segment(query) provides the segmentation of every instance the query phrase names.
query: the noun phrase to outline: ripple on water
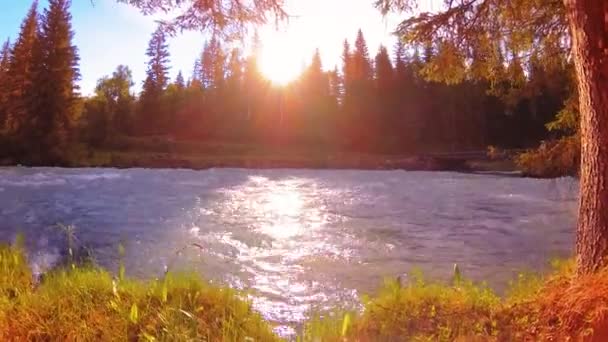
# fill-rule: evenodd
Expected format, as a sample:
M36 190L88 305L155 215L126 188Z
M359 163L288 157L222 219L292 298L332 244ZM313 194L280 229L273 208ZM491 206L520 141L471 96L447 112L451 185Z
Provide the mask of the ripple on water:
M128 273L144 277L153 277L163 273L164 267L193 268L212 280L226 283L249 292L256 309L277 325L277 331L286 336L292 335L309 313L341 304L356 308L359 293L372 293L385 277L406 274L416 265L432 277L448 278L454 263L458 263L466 276L487 281L498 289L511 277L511 270L524 268L541 269L548 258L570 253L576 212L576 181L568 178L550 181L494 176L399 171L263 170L218 169L203 171L176 170L54 169L0 168L0 239L12 240L18 229L39 240L28 241L33 268L38 274L57 262L64 243L51 226L57 223L77 223L79 241L92 248L97 260L105 267L116 269L118 243L126 243Z

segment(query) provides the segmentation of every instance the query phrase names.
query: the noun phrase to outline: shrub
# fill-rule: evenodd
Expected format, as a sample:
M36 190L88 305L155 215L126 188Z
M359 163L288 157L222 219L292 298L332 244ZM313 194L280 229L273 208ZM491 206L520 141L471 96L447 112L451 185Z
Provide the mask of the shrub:
M516 159L516 163L518 167L525 175L535 177L549 177L574 176L578 174L580 163L580 142L577 135L569 137L566 137L556 140L544 142L535 150L530 150L519 155Z

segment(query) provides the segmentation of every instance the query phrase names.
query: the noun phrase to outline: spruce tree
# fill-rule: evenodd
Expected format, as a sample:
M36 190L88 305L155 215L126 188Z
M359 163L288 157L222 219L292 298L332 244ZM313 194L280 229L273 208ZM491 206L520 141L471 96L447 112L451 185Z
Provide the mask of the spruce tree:
M146 77L140 98L140 106L138 122L138 126L140 133L149 134L167 133L168 127L162 127L167 120L166 115L162 109L162 98L169 81L168 74L169 67L168 66L170 55L168 49L167 38L165 33L160 26L152 35L146 54L149 59L147 66Z
M70 0L49 0L49 7L45 10L41 21L39 38L40 50L39 69L35 76L35 88L34 93L36 97L33 101L33 124L29 135L34 138L41 138L40 145L42 149L40 153L41 160L53 163L62 163L66 161L66 152L72 140L72 129L78 114L77 103L79 97L76 82L79 77L77 48L72 43L74 34L71 27Z
M178 74L176 77L175 84L179 90L183 90L185 87L185 81L181 69L178 73Z
M392 64L386 47L381 45L375 58L375 78L378 90L384 90L390 86L393 80L394 72Z
M210 89L217 90L222 89L225 78L225 57L220 42L214 35L211 40L205 44L202 54L200 63L201 67L201 74L200 78L205 89L212 90Z
M371 146L373 132L376 130L375 125L375 119L372 118L371 113L373 110L373 101L370 101L370 97L373 97L373 78L371 62L370 63L368 47L361 30L358 30L354 51L352 55L352 82L351 86L352 90L352 114L354 123L353 142L359 149L368 150Z
M228 86L231 91L240 92L240 89L243 76L243 62L241 58L241 53L239 49L236 48L231 51L229 60L227 68L228 73L227 80Z
M342 96L341 101L344 114L346 114L350 111L352 102L352 91L353 69L352 56L350 46L348 41L344 40L343 44L342 61Z
M232 116L228 120L233 127L243 122L239 115L245 111L243 98L244 76L243 72L244 62L241 57L241 51L236 48L231 51L227 68L226 91L224 97L226 111Z
M7 108L9 97L9 87L8 75L10 64L10 51L11 49L10 40L7 40L3 45L0 51L0 134L3 132L7 114Z
M328 109L330 109L329 101L330 97L329 81L328 74L323 71L320 51L316 49L311 61L303 76L303 92L302 96L305 100L304 105L304 121L305 125L304 130L305 136L309 143L320 143L326 138L327 126L325 122L329 115Z
M376 112L376 121L379 121L379 128L383 131L386 138L395 139L393 129L396 123L395 116L395 106L394 99L392 95L395 84L395 79L393 67L386 47L381 45L375 58L375 67L374 71Z
M405 69L406 59L406 50L405 45L402 39L398 38L394 50L394 57L393 57L395 65L395 72L398 78L403 76L406 71Z
M168 75L169 67L168 67L170 55L168 48L167 38L165 33L160 26L152 35L146 54L149 59L147 66L146 76L147 76L144 86L144 93L146 90L155 91L161 91L168 85Z
M30 99L34 82L34 70L36 67L34 60L34 50L38 44L38 32L39 22L37 6L38 8L38 2L34 1L28 12L26 17L21 25L21 30L11 52L6 85L8 92L10 101L6 103L6 110L5 127L8 134L16 138L20 136L22 131L32 112L30 105Z
M252 46L250 55L246 58L245 67L244 78L246 102L247 106L246 115L247 120L250 120L255 114L259 106L260 98L260 89L263 82L258 63L258 59L261 52L261 42L257 30L252 39L251 47Z
M372 77L372 68L368 49L367 44L364 37L361 28L357 34L353 56L353 60L354 76L357 80L370 80Z

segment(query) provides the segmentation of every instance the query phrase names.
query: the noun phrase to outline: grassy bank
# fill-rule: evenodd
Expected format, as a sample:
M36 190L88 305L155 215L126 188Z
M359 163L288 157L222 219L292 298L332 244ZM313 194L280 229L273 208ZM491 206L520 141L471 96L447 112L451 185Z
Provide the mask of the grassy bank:
M72 266L52 271L35 284L23 250L18 246L0 247L0 341L38 340L43 341L188 341L279 341L269 325L233 290L210 285L195 275L168 275L160 279L147 282L125 278L122 270L116 278L103 270L90 266ZM377 295L362 298L365 308L362 313L338 313L310 319L297 339L301 341L456 341L570 340L602 341L608 337L608 271L574 279L571 263L560 263L552 275L545 278L532 275L522 275L512 283L507 295L503 299L486 287L463 279L457 270L452 284L441 284L425 281L420 275L411 275L408 282L388 280Z
M153 168L175 168L202 169L228 167L237 168L286 168L392 170L393 169L431 171L511 171L515 169L509 158L499 158L495 160L487 157L483 151L476 153L449 153L436 149L406 153L372 151L364 152L349 151L339 147L317 146L286 146L279 144L252 144L170 140L165 137L122 137L95 148L82 145L71 153L65 166L82 167L107 167L130 168L136 167ZM40 165L33 162L22 161L26 165ZM3 163L10 165L16 163L7 159Z
M269 327L247 302L241 300L232 289L211 286L195 275L168 275L162 279L146 282L126 278L122 276L115 278L105 271L91 266L68 267L48 273L38 284L33 284L30 269L20 247L0 247L0 341L156 341L274 341L278 340Z

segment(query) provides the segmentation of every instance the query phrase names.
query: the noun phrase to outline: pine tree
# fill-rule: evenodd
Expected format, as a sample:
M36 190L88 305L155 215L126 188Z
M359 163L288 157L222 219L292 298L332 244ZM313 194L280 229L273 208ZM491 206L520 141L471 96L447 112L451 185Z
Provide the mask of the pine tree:
M66 152L72 140L72 129L78 114L77 103L79 97L76 82L79 77L77 48L72 43L74 34L71 27L70 0L49 0L49 7L45 10L41 21L39 38L41 55L39 62L41 66L35 76L35 92L33 119L34 123L28 135L33 138L38 138L42 135L42 151L40 151L40 157L53 163L66 161Z
M398 38L395 45L394 52L395 72L397 75L397 77L402 77L406 71L405 69L406 59L406 52L405 45L402 39Z
M231 51L227 69L228 69L227 84L228 82L230 90L239 90L243 75L243 62L241 58L241 53L239 49L236 48Z
M0 133L2 133L6 119L7 113L7 109L9 97L9 79L8 75L10 66L10 59L11 47L10 40L7 40L3 45L0 51Z
M183 90L186 86L184 78L181 69L178 73L178 74L176 77L175 84L179 90Z
M189 87L202 87L202 84L200 79L202 72L200 60L199 58L196 58L194 64L192 75L192 76L189 83Z
M323 71L322 62L319 49L316 49L310 64L304 73L302 83L304 103L303 114L304 126L304 135L309 143L321 143L326 137L327 126L326 121L329 115L328 109L330 109L330 94L328 74Z
M217 90L222 89L225 78L225 58L220 42L214 35L211 40L205 44L200 60L201 70L200 79L202 82L204 88L210 90Z
M7 77L7 87L10 100L6 106L6 115L5 128L9 134L16 137L20 135L32 112L30 105L30 101L34 79L34 70L36 66L34 62L34 50L38 44L38 29L39 25L38 14L38 2L34 1L26 17L21 25L21 29L18 37L12 49Z
M144 92L147 89L153 91L161 91L168 85L168 73L169 67L168 67L170 55L168 50L168 46L165 32L159 27L153 34L147 50L146 55L149 59L147 70L147 76L144 87Z
M322 67L322 63L319 49L316 49L312 59L311 63L307 69L305 75L306 80L310 89L312 93L322 94L327 93L326 90L327 85L325 81Z
M372 137L375 130L375 120L370 113L373 111L373 101L368 100L373 96L373 71L369 57L369 53L365 39L361 30L358 30L354 51L352 55L352 73L350 97L351 103L350 115L354 125L351 135L351 142L361 149L368 150L373 142Z
M146 77L143 87L140 99L140 109L138 121L139 128L142 133L155 134L166 133L168 127L162 127L167 121L166 113L162 112L162 96L169 81L168 74L168 65L170 55L168 49L167 38L165 33L160 26L152 35L146 54L149 59L147 66Z
M380 121L378 127L384 132L387 139L391 134L396 124L395 105L393 96L392 96L395 85L395 79L393 67L386 47L381 45L375 58L375 94L377 118Z
M229 107L234 114L240 110L241 110L239 102L242 98L243 82L243 71L244 63L241 57L241 53L239 49L236 48L231 51L227 69L228 74L226 79L227 95L228 100L231 104Z
M336 99L336 103L340 103L339 102L342 97L343 91L343 80L341 76L337 66L336 66L333 71L331 71L329 75L330 87L330 92L332 96Z
M393 72L393 67L386 47L381 45L375 58L375 78L377 87L380 91L385 90L390 87L394 76Z
M246 103L247 107L246 112L246 119L249 120L253 117L259 106L260 96L258 96L260 92L260 88L263 82L258 63L259 55L261 51L261 42L257 30L253 37L251 47L252 45L251 53L247 58L245 64L244 80Z
M354 75L355 79L360 80L371 80L372 76L372 69L367 44L363 35L362 30L358 30L357 37L355 43L355 49L353 55L353 63Z
M353 70L352 55L351 51L350 46L347 40L344 40L343 44L342 61L342 88L341 99L342 107L344 114L348 113L350 110L352 102L352 90Z

